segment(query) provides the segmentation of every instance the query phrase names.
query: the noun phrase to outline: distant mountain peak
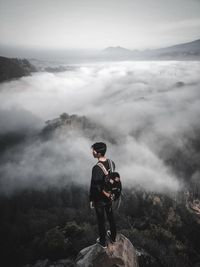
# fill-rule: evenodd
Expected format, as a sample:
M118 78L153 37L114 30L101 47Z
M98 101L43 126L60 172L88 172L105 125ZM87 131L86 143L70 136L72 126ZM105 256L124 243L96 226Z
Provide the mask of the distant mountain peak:
M182 59L189 60L199 60L200 58L200 39L198 39L193 41L179 44L167 47L155 49L151 49L142 51L136 50L130 50L126 48L119 46L112 46L108 47L102 51L101 56L102 56L109 59L120 60L126 60L145 59L150 60L148 59L165 60L175 60L173 59L180 60L184 60Z
M118 54L131 53L131 50L128 49L120 46L114 46L116 47L111 46L106 48L101 52L106 53Z

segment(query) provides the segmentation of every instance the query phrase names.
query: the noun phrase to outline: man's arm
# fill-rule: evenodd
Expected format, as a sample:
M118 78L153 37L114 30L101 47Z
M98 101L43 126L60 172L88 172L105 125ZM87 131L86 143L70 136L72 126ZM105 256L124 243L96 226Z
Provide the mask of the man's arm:
M94 201L96 194L100 193L102 190L102 184L103 172L100 168L99 166L95 165L92 170L92 174L90 188L89 198L90 202L93 201Z

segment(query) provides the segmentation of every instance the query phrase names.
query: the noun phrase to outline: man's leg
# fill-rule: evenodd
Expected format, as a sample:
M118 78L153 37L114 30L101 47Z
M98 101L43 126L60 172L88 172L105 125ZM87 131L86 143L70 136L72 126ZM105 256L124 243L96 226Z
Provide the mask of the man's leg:
M97 217L99 232L100 237L100 241L103 245L106 241L106 238L104 237L106 237L105 222L104 207L101 205L96 204L95 207Z
M110 226L111 236L111 240L115 241L116 237L116 226L113 213L112 208L112 204L107 204L105 208L107 216Z

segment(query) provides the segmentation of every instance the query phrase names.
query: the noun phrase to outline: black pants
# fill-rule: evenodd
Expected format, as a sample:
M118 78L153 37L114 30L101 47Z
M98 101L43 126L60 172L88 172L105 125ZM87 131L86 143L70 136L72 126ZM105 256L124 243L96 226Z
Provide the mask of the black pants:
M105 220L105 213L106 213L108 221L110 225L111 237L114 241L116 237L116 226L113 213L112 207L112 203L103 203L99 202L95 203L95 207L97 218L99 231L100 239L101 242L105 242L106 238Z

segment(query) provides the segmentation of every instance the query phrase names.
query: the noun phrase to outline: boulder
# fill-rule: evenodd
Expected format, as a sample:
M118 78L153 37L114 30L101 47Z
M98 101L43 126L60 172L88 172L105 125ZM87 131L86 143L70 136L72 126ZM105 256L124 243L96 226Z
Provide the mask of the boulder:
M109 242L107 247L106 249L102 248L99 244L95 244L84 249L80 251L77 257L76 262L76 266L79 267L138 267L138 262L135 249L129 239L127 239L124 235L120 234L118 234L116 238L116 242L113 244Z

